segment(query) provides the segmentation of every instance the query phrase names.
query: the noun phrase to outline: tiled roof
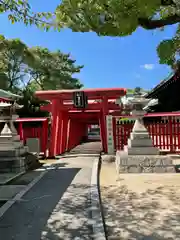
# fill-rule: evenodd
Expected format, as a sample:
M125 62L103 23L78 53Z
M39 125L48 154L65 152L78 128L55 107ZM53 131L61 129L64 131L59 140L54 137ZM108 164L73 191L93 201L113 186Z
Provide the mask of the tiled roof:
M6 91L2 89L0 89L0 98L12 99L12 100L16 99L21 98L21 96L14 94L8 91Z
M171 80L173 80L175 76L177 73L173 72L170 74L169 75L169 76L163 80L155 87L149 92L146 94L146 96L147 98L152 96L154 93L158 91L164 87L168 84L169 84Z

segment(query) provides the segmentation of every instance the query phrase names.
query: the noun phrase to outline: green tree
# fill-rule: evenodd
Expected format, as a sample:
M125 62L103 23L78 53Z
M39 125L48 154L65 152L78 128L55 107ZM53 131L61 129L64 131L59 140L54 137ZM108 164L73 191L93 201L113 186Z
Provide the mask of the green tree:
M134 94L138 94L137 95L141 94L142 88L137 86L136 88L135 86L134 93Z
M79 80L71 76L76 73L79 73L83 66L76 66L75 63L76 61L71 59L69 54L63 54L62 52L58 51L54 52L50 52L47 48L35 47L30 49L30 50L34 57L34 60L31 65L31 74L32 78L36 83L39 87L40 89L44 90L53 89L51 90L60 89L69 89L80 88L83 86L79 81Z
M3 87L1 84L1 88L14 92L18 91L19 87L23 88L27 85L30 80L30 75L28 78L28 65L34 58L29 49L25 44L18 39L5 39L5 37L1 35L0 38L0 74L1 80L3 83Z
M60 89L69 89L80 88L83 86L78 79L73 77L72 74L79 73L83 66L75 65L76 60L72 60L69 54L64 54L60 51L52 52L45 48L37 47L30 48L25 44L18 39L5 39L4 36L0 36L0 70L1 84L5 90L9 90L13 92L18 92L27 88L36 89L46 89L44 90L53 89L51 90Z
M56 11L57 20L62 27L68 27L77 32L87 32L91 31L95 32L100 36L117 36L121 37L131 35L139 26L147 30L161 29L167 26L177 24L177 30L173 38L162 41L157 48L158 55L159 55L161 64L167 64L174 67L179 59L180 45L180 0L96 0L92 1L88 0L87 1L81 0L62 0Z
M20 112L24 115L35 115L37 110L42 102L35 98L33 93L37 90L73 89L77 88L81 88L83 86L80 81L72 76L75 73L79 73L83 66L75 66L75 60L71 59L69 54L64 54L59 51L51 52L47 49L38 47L30 48L25 44L19 40L15 39L9 40L4 38L4 36L0 36L0 88L23 96L19 103L24 105L24 107Z
M38 13L33 12L28 0L0 0L0 13L6 13L8 14L8 18L11 22L13 24L16 22L22 22L26 25L31 25L33 24L39 27L43 28L47 30L51 27L54 26L55 28L59 26L57 24L54 20L54 14L50 12L36 12Z

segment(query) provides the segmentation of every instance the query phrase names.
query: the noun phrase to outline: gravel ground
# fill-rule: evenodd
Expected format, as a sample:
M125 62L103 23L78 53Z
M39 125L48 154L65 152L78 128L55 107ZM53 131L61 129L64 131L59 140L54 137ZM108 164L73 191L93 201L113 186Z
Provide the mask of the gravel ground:
M180 174L121 174L120 178L117 181L117 176L114 163L104 163L101 170L100 179L101 191L106 223L107 232L110 239L133 240L137 239L150 240L159 240L161 239L176 240L180 239Z

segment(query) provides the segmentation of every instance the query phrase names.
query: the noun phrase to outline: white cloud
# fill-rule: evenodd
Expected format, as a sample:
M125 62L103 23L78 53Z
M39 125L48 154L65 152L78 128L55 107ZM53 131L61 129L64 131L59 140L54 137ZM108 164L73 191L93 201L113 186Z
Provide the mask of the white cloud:
M140 68L143 68L147 70L153 70L155 66L154 64L145 64L140 66L142 67Z

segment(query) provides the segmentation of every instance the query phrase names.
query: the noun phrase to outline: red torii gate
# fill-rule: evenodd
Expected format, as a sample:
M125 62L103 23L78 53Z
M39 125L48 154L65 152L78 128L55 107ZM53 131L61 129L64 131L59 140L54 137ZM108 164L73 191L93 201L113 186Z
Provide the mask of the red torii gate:
M112 111L120 111L120 106L115 103L116 99L125 95L127 90L123 88L115 88L113 89L94 89L60 90L39 91L35 92L37 97L43 100L49 100L51 103L48 105L42 107L42 110L50 111L52 115L51 138L49 152L49 156L53 157L68 151L79 144L84 136L87 136L87 126L91 124L100 124L101 138L104 153L107 152L106 120L106 115L111 114ZM88 98L88 105L84 110L79 110L74 107L73 100L73 92L83 91Z

